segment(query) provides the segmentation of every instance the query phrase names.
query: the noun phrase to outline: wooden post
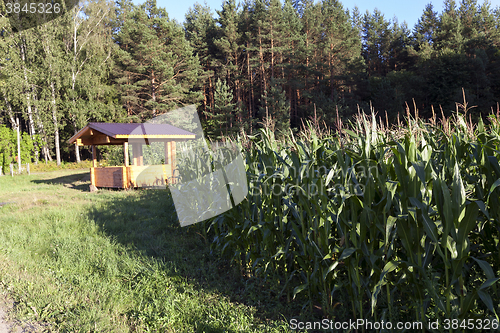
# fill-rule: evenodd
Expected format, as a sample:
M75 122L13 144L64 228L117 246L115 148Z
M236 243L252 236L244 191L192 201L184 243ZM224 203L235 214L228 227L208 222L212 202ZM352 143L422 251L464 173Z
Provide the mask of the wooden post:
M129 154L128 150L129 150L128 142L127 141L123 143L124 153L124 166L122 175L123 179L123 188L128 188L129 186L129 170L128 172L129 166Z
M169 152L169 141L165 141L164 144L164 165L169 164L170 159Z
M171 163L172 177L172 181L174 184L178 182L177 181L175 177L174 179L175 174L176 164L176 142L171 140L170 162Z
M132 145L132 165L135 166L137 165L137 161L136 146L133 142Z
M122 167L122 185L121 187L125 189L128 188L128 182L127 171L127 167Z
M140 166L143 166L143 150L142 145L140 142L138 145L138 154L139 152L138 161Z
M168 164L171 164L171 157L172 159L171 154L172 148L171 150L172 145L172 141L167 141L169 142L166 142L167 147L166 148L166 157L168 161L167 165Z
M142 145L140 142L134 142L132 143L133 151L133 165L136 166L143 166Z
M136 143L132 143L133 157L133 164L134 166L138 166L139 161L138 156L139 155L138 150L138 144Z
M12 178L14 174L14 170L12 162L10 165L10 171Z
M123 144L124 152L124 163L125 167L128 167L129 165L129 161L128 146L128 142L124 142Z
M20 119L16 118L16 125L17 137L17 141L18 159L17 157L18 165L18 172L20 175L21 171L21 157L20 140L20 129L19 120Z
M91 167L90 170L91 185L89 187L90 192L94 192L97 191L96 182L95 167Z
M93 165L94 168L97 167L97 161L96 146L94 145L90 146L92 147L92 151Z

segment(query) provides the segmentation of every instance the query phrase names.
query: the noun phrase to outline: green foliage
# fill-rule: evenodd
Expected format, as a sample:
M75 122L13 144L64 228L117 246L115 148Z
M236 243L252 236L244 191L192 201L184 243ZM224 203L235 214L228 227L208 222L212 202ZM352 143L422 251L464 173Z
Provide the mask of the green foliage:
M9 169L9 164L13 162L13 156L18 155L15 153L17 150L17 144L16 133L12 130L8 128L4 125L0 125L0 166L2 170L3 174L7 174Z
M281 86L275 79L271 79L268 91L265 91L263 98L263 105L260 109L260 116L264 119L267 117L272 118L275 123L274 128L280 133L284 134L289 132L290 126L290 103L286 100L286 96Z
M123 146L119 145L118 146L112 145L108 146L103 146L98 148L104 159L105 160L100 163L104 163L105 166L123 166L124 164L124 155ZM131 151L129 151L129 154L131 154Z
M7 174L10 169L9 165L12 163L17 163L16 158L18 154L17 145L17 134L15 130L10 129L4 125L0 125L0 167L3 174ZM21 161L23 164L27 163L31 163L33 159L35 148L34 142L28 134L23 132L20 139L21 139L20 145L21 153Z
M58 166L56 161L50 161L46 163L44 162L30 165L30 171L33 173L42 173L56 171L69 170L82 169L86 169L86 173L92 166L92 160L83 160L79 163L75 162L67 162L63 161Z
M210 108L210 112L204 112L206 117L205 126L205 132L207 136L215 140L220 140L224 137L236 134L238 132L239 126L236 121L235 114L236 116L237 107L236 103L233 103L233 94L231 89L226 82L219 79L215 84L214 101L214 107Z
M326 316L339 316L336 306L351 310L351 314L337 320L360 318L372 320L432 322L437 319L498 318L499 288L495 285L500 275L498 256L500 252L499 177L499 119L492 115L490 128L481 122L475 128L461 115L456 113L452 119L443 119L443 128L417 119L407 119L407 130L399 129L399 134L379 126L373 112L370 118L360 113L355 123L336 134L319 134L309 124L309 134L300 138L290 137L284 140L276 140L273 132L265 128L247 142L241 142L241 151L246 160L249 193L244 201L231 210L204 223L213 237L213 246L241 265L242 270L270 279L282 293L311 310L319 303Z
M165 164L165 144L162 142L153 142L149 144L151 145L146 145L143 149L144 166L145 165L160 165Z
M464 88L470 101L478 107L470 114L476 119L481 113L484 117L496 105L500 79L498 17L488 3L479 6L477 1L446 2L442 13L437 13L431 4L426 6L418 23L413 28L395 19L386 19L379 10L362 15L355 9L350 16L339 1L249 1L238 7L234 1L224 1L215 26L208 9L197 5L187 16L186 33L201 58L206 75L203 79L204 101L200 109L205 119L206 130L212 135L220 135L220 123L214 119L218 80L224 80L232 91L232 101L238 105L238 122L251 134L255 124L265 121L266 98L277 81L283 92L283 102L290 105L290 126L296 130L301 126L302 120L314 117L314 111L331 126L338 114L345 119L354 115L358 107L372 105L380 112L387 112L390 120L395 120L397 115L404 112L407 104L416 106L422 115L430 117L433 109L441 107L447 116L456 108L455 102ZM227 120L230 128L233 120Z
M123 21L115 38L120 48L116 53L116 81L121 94L122 103L129 115L143 121L164 113L180 105L191 104L201 101L201 94L192 89L202 73L199 63L199 59L193 55L193 50L187 41L181 26L176 22L169 19L165 9L156 7L156 1L149 0L140 7L133 6L118 17Z
M3 173L6 174L9 169L9 165L13 160L13 156L16 156L15 152L17 149L16 137L16 133L4 125L0 125L0 161Z
M16 117L20 118L22 124L34 141L35 148L49 161L54 154L59 164L63 153L68 151L67 145L63 144L68 139L88 121L120 119L121 106L117 106L117 95L109 76L113 64L110 60L114 45L110 35L111 27L110 22L114 15L113 4L105 0L86 1L83 7L74 8L65 15L46 24L18 33L12 33L10 25L2 25L3 32L0 41L0 53L2 57L2 78L0 86L1 101L3 110L1 122L13 124Z
M363 55L367 64L369 75L385 75L389 69L390 48L391 40L390 22L386 20L382 13L376 9L373 14L366 13L363 18L363 39L364 45Z

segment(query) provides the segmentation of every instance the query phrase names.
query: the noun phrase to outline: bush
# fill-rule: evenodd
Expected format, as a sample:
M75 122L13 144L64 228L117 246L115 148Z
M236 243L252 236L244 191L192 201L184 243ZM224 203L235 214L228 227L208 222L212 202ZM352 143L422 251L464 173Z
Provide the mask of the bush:
M4 125L0 125L0 168L3 174L9 173L9 164L16 163L17 149L17 134L15 130L9 128ZM21 138L20 146L21 152L20 151L21 159L22 163L31 163L35 154L35 146L34 142L30 136L26 133L22 133ZM35 140L39 140L38 139L35 135Z
M30 165L31 172L47 172L59 170L80 169L88 168L92 167L92 160L84 160L79 163L73 162L63 162L58 167L56 161L52 161L45 163L40 163L36 165Z

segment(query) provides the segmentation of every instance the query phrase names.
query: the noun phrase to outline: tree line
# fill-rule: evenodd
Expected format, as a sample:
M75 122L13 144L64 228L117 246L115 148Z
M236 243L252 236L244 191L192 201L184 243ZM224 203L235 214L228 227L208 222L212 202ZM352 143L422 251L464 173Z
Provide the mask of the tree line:
M349 10L336 0L247 0L237 4L235 0L227 0L214 12L206 5L194 4L187 13L183 25L169 18L167 10L158 7L154 0L136 6L130 0L87 0L81 2L65 15L44 25L14 34L7 18L0 18L0 122L16 129L16 118L20 118L22 129L29 134L35 144L33 159L38 160L77 160L89 154L66 144L68 138L90 121L141 122L186 104L197 104L206 135L216 139L243 131L251 133L270 117L274 120L276 130L299 129L303 120L312 117L333 127L339 119L346 120L360 109L368 111L371 106L391 122L409 106L418 109L420 115L429 116L434 113L449 115L465 97L471 107L469 114L475 119L497 110L500 94L500 10L488 2L480 3L475 0L445 0L442 13L436 12L431 3L425 7L416 25L412 28L394 18L387 19L380 11L360 13L358 9Z

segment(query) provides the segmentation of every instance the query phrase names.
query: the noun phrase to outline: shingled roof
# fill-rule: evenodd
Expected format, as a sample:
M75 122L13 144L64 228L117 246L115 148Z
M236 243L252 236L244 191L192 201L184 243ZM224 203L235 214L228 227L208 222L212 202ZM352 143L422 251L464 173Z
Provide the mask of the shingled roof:
M168 124L131 123L90 123L82 129L67 141L71 144L76 142L78 145L82 145L102 144L106 145L121 144L131 139L155 139L159 140L176 139L195 139L195 134Z

